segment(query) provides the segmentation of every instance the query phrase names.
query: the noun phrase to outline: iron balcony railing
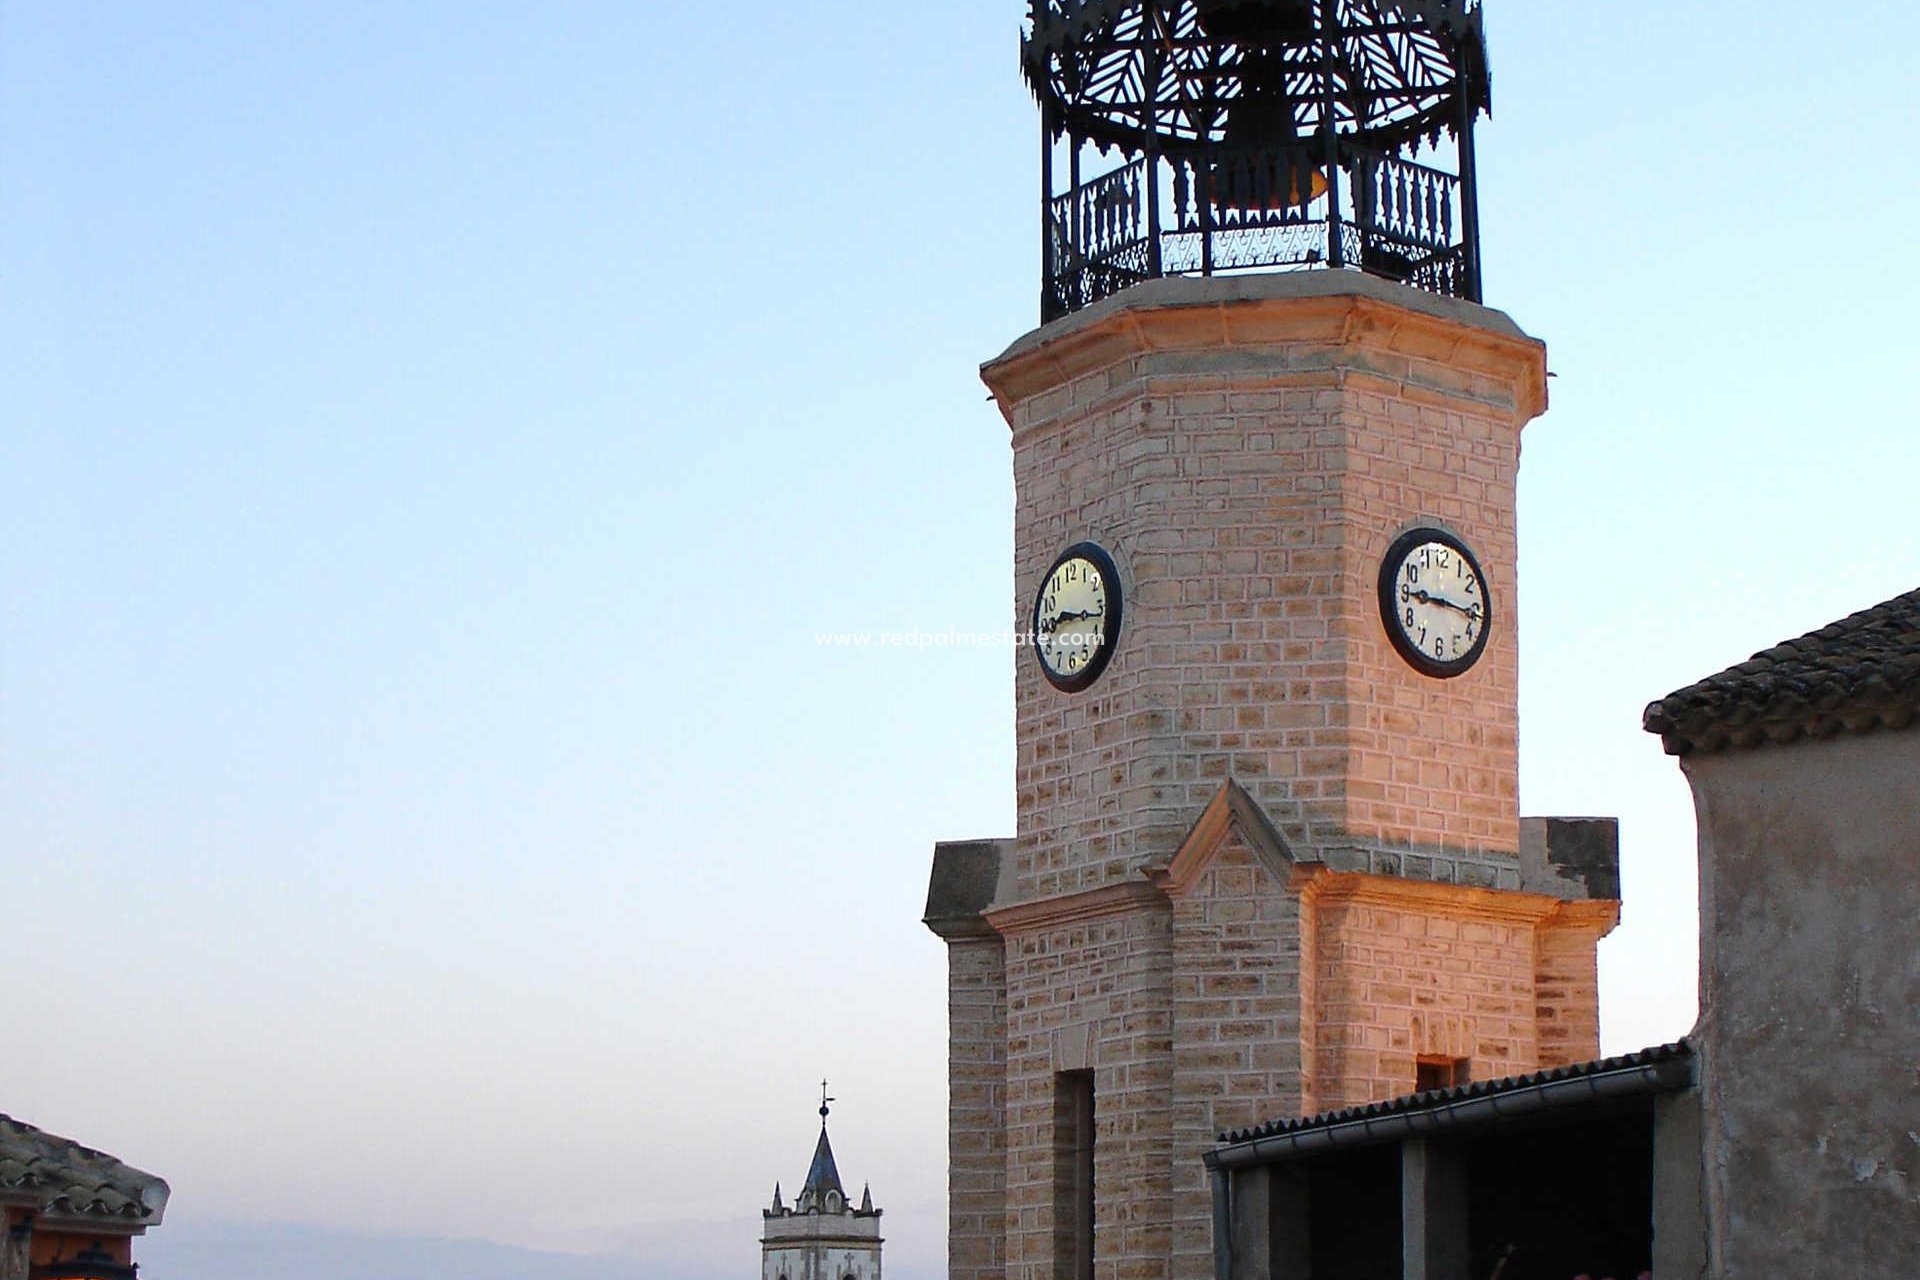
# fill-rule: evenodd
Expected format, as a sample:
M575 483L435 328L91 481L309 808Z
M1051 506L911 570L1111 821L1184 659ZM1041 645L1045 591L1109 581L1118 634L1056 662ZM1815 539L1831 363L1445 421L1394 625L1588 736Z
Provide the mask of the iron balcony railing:
M1176 156L1142 157L1088 180L1048 202L1043 314L1048 320L1083 308L1132 284L1159 276L1322 268L1357 269L1439 294L1479 300L1478 272L1461 205L1461 181L1456 175L1397 156L1342 143L1329 152L1319 144L1261 148L1210 146Z

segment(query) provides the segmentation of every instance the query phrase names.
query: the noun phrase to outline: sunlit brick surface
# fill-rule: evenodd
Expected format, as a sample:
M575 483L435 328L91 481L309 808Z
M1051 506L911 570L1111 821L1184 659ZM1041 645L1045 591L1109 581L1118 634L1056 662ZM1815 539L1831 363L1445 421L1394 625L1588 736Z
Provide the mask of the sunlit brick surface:
M1099 306L1027 338L984 372L1012 425L1017 494L1015 611L1024 629L1040 577L1065 546L1090 539L1114 554L1126 593L1125 617L1114 661L1088 691L1059 693L1023 654L1017 679L1018 833L983 925L998 937L952 940L953 1275L1052 1278L1071 1243L1054 1116L1059 1073L1091 1071L1095 1087L1095 1274L1103 1280L1201 1280L1212 1273L1211 1205L1201 1154L1223 1130L1411 1091L1420 1054L1466 1059L1480 1079L1597 1054L1592 952L1614 908L1519 892L1514 605L1514 491L1521 426L1544 407L1544 350L1494 313L1328 272L1315 280L1163 281L1135 292L1156 306ZM1393 651L1377 616L1376 579L1389 543L1414 524L1439 524L1474 546L1493 596L1493 632L1479 665L1450 682L1419 675ZM1003 962L1004 1003L987 993ZM1003 1057L990 1044L1003 1016Z
M1090 538L1115 554L1126 590L1126 616L1113 665L1089 692L1063 695L1023 661L1017 679L1020 890L1031 897L1125 880L1164 855L1224 777L1233 776L1267 808L1297 846L1345 868L1499 884L1517 844L1514 488L1522 422L1535 410L1543 356L1537 345L1358 297L1271 299L1228 307L1139 312L1093 351L1016 352L988 370L989 383L1017 393L1035 372L1067 376L1063 383L1012 401L1017 501L1015 607L1024 626L1041 573L1065 545ZM1473 671L1447 682L1418 675L1392 650L1378 619L1376 575L1392 538L1414 523L1442 524L1473 545L1488 576L1495 614L1488 649Z

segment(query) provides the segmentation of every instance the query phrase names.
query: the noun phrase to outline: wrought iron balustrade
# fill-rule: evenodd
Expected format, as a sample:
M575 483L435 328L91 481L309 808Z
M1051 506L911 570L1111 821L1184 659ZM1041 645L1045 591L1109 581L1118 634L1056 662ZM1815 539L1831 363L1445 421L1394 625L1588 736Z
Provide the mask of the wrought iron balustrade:
M1362 270L1432 291L1480 300L1479 241L1473 134L1491 102L1480 0L1029 0L1020 67L1041 108L1042 318L1053 319L1142 280L1165 275L1318 268Z
M1465 245L1460 238L1460 180L1454 175L1398 157L1349 147L1354 185L1355 217L1361 240L1360 269L1438 293L1466 296Z
M1331 165L1325 146L1196 147L1176 155L1137 159L1049 200L1044 313L1049 319L1077 310L1132 284L1157 276L1326 267L1357 269L1440 294L1477 299L1461 204L1462 179L1438 168L1342 142L1335 147Z
M1152 258L1153 235L1149 222L1146 161L1138 160L1094 179L1049 202L1048 231L1048 281L1057 315L1067 313L1156 274Z

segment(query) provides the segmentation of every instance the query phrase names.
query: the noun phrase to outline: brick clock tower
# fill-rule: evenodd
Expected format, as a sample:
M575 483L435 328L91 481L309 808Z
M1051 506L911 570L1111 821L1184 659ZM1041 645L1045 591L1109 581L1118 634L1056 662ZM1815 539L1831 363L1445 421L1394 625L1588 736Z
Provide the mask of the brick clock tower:
M1225 1129L1597 1057L1596 943L1618 920L1615 826L1609 819L1521 819L1518 806L1515 491L1522 428L1546 408L1545 348L1480 299L1472 132L1488 98L1478 5L1457 0L1035 0L1021 54L1044 120L1042 324L982 369L1011 430L1016 484L1015 611L1027 644L1016 675L1018 827L1013 839L945 843L936 848L925 923L948 943L950 968L950 1275L957 1280L1195 1280L1213 1273L1214 1230L1202 1153Z

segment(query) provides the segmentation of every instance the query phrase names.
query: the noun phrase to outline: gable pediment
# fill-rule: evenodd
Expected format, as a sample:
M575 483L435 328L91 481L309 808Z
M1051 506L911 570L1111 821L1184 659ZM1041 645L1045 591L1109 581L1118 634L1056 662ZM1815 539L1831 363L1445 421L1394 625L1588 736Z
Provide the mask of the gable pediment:
M1230 777L1225 781L1188 832L1171 861L1163 868L1150 873L1155 885L1172 898L1186 894L1234 836L1283 887L1291 883L1302 865L1294 856L1284 837L1257 801Z

